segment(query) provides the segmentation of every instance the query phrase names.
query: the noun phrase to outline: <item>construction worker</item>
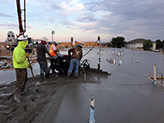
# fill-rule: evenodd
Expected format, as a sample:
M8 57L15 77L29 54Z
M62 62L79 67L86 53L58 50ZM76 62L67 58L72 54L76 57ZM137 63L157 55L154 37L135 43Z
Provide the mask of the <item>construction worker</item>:
M69 79L70 75L71 77L72 71L74 68L75 66L74 75L77 79L78 75L78 70L81 58L82 58L83 54L82 50L82 46L78 44L79 45L76 45L75 49L74 47L68 50L68 55L70 56L71 51L72 53L70 62L70 66L69 69L67 73L67 79Z
M44 73L45 71L46 77L47 79L49 76L48 67L47 66L46 53L51 57L53 57L49 52L46 47L45 44L47 43L48 39L46 37L42 37L41 39L41 43L38 44L37 49L37 60L40 66L40 74L43 79Z
M27 80L27 69L29 66L32 70L32 66L27 62L27 57L29 57L29 54L24 52L26 51L23 49L27 46L28 42L28 38L26 36L22 35L17 39L18 41L18 46L14 49L13 54L13 65L15 69L16 74L16 78L17 82L15 87L14 90L14 100L20 102L22 101L21 96L25 94L24 91Z
M55 58L59 57L58 56L59 50L57 50L56 45L57 47L58 43L54 41L50 48L50 51L49 51L51 55Z

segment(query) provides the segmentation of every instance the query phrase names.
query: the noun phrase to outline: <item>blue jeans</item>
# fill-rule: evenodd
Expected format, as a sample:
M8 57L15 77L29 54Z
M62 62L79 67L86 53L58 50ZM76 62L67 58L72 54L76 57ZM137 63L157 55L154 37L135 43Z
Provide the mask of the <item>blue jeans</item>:
M77 76L78 72L79 64L79 60L77 59L71 59L70 62L70 66L68 72L69 73L71 74L73 69L74 69L75 66L75 68L74 74L76 74Z
M46 74L48 74L47 61L38 61L38 62L40 66L40 74L43 74L43 70Z

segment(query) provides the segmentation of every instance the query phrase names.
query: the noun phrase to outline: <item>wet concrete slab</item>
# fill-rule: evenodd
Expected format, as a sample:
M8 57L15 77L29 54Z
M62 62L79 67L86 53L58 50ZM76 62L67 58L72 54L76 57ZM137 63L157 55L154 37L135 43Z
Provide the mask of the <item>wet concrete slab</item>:
M164 88L159 85L155 86L151 83L153 82L146 77L149 76L149 70L153 75L153 66L155 63L158 67L157 74L163 74L164 72L163 68L164 66L163 60L164 56L161 54L157 54L153 52L137 51L133 51L124 49L120 49L124 52L124 57L119 57L111 55L110 49L103 53L101 67L105 70L112 73L112 75L105 77L99 76L95 76L95 79L99 80L101 83L93 84L75 84L67 86L65 88L60 105L59 104L58 112L55 116L53 121L54 123L77 122L89 122L89 118L90 100L92 96L95 97L95 118L96 122L107 123L128 123L126 122L136 123L141 122L150 123L159 122L157 123L164 122L163 112L164 114L164 104L163 106L164 98L163 99L164 92ZM116 65L110 64L105 61L104 59L112 57L116 59ZM121 66L118 65L118 60L123 59L123 65ZM138 64L136 59L139 58L140 62ZM91 58L91 64L93 61ZM94 67L96 64L94 61Z
M146 77L150 74L150 70L153 76L153 65L156 64L157 68L157 77L164 73L164 61L163 63L164 56L163 54L159 54L152 52L141 51L137 51L122 49L106 48L101 53L101 69L110 73L110 76L97 74L94 74L93 78L88 78L85 80L93 79L94 83L83 83L85 82L77 83L73 83L74 79L66 80L62 80L67 82L71 84L63 85L56 90L56 95L51 97L52 101L45 113L45 117L43 118L42 122L47 123L47 122L60 123L64 123L68 122L73 123L80 123L89 122L90 101L92 96L95 98L95 108L94 116L97 123L154 123L160 123L164 122L164 116L163 118L164 110L164 104L163 106L164 98L163 99L164 91L164 87L160 85L154 86L151 80ZM95 49L82 59L89 59L92 68L97 68L98 60L98 49ZM116 60L116 64L114 65L105 60L111 58ZM123 52L123 56L116 55L116 51ZM122 66L119 65L118 62L121 58L122 62ZM137 63L137 58L139 58L139 63ZM86 48L84 52L88 52ZM113 56L112 51L114 51L114 55ZM39 69L37 66L36 68L38 71ZM83 81L80 78L79 81Z
M164 90L161 86L155 87L148 81L142 81L142 84L136 81L132 81L120 82L117 76L111 76L103 80L101 84L89 84L73 85L67 86L63 95L61 105L60 103L59 112L56 119L54 119L54 123L75 122L89 122L89 112L90 100L93 95L95 98L95 116L96 122L109 123L124 123L131 122L135 123L142 122L147 122L151 123L158 122L163 122L164 120L163 116L164 110L163 102L164 100L163 98Z

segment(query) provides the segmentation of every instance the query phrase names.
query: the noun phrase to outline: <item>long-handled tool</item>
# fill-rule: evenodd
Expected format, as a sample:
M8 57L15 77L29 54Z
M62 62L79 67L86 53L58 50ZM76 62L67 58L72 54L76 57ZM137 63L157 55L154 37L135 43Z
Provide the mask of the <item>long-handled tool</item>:
M79 65L82 70L83 70L84 74L84 82L86 82L86 72L84 68Z
M82 72L86 72L83 67L82 68L79 64L80 68L84 71Z
M37 93L38 91L38 90L37 86L33 72L34 71L30 68L33 78L35 85ZM29 64L31 65L29 57L27 57Z

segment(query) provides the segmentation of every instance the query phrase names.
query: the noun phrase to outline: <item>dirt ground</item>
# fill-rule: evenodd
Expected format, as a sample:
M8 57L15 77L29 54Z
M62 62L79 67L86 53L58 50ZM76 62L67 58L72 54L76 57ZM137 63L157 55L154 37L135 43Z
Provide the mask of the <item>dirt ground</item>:
M12 52L8 50L0 50L0 56L12 56ZM6 64L10 63L13 67L12 58L0 58L0 61L2 61L6 60ZM8 69L12 69L14 68L10 68Z
M12 55L12 51L6 50L0 50L0 56L11 56Z
M84 75L81 71L78 78L71 77L70 79L66 79L66 75L64 74L59 75L57 78L55 74L51 75L49 79L46 80L46 83L38 76L35 77L37 83L39 83L38 88L39 92L37 92L34 83L33 78L29 78L25 89L26 95L22 96L23 102L18 102L14 101L13 97L14 87L16 82L12 82L11 84L5 85L0 85L0 99L1 97L0 104L0 119L1 123L27 123L32 122L39 123L43 122L50 107L52 103L56 103L57 104L59 100L60 97L61 99L60 93L61 88L68 85L72 84L93 83L102 83L100 82L101 81L95 80L94 76L108 76L105 74L88 71L87 73L86 82L84 82Z

